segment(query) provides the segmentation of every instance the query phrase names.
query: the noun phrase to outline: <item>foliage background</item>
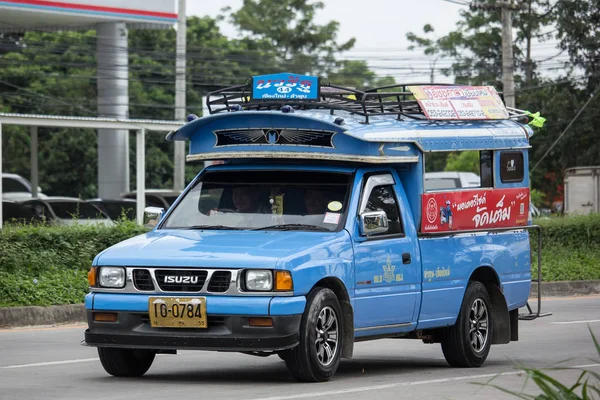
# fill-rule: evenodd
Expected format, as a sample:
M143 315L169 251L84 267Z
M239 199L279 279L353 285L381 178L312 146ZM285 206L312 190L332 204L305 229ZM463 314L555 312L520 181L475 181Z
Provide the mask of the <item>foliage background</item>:
M187 113L201 114L201 98L210 91L229 85L241 83L251 75L284 71L321 75L336 84L362 88L395 83L393 77L371 69L367 60L345 56L355 46L354 38L344 42L338 40L339 22L332 20L319 26L314 17L323 10L323 2L308 0L244 0L238 9L225 10L219 18L191 17L187 19ZM600 82L600 0L574 0L570 1L524 0L525 8L516 14L514 24L517 107L540 113L547 118L546 126L533 136L530 164L535 165L589 97L598 89ZM96 44L95 31L30 32L0 35L0 112L86 116L97 116ZM475 0L481 7L464 7L455 30L439 37L431 24L424 24L423 32L406 32L414 57L404 55L398 59L398 68L409 69L414 60L429 60L432 81L441 76L452 76L457 83L493 85L501 90L501 43L500 12L492 6L496 0ZM129 115L133 118L174 119L175 34L173 30L130 30L129 35ZM39 132L40 148L40 183L46 194L90 197L97 196L97 155L95 130L41 128ZM531 174L532 187L542 194L540 207L562 199L562 182L565 168L597 164L600 148L596 127L600 112L600 96L596 96L574 126ZM173 185L173 143L165 141L163 135L147 136L146 188L167 188ZM3 170L29 176L29 134L24 127L6 126L3 137ZM554 55L546 60L531 59L533 41L558 40L557 55L568 55L568 62L559 61ZM426 167L431 170L467 168L470 160L440 154ZM221 20L230 21L241 35L235 39L224 36L218 27ZM131 133L131 190L135 190L135 139ZM186 181L190 181L200 168L196 163L186 166ZM451 61L450 67L440 67L440 60ZM288 24L279 24L283 14Z
M28 305L44 306L58 304L73 304L82 303L87 290L87 273L95 256L101 251L125 239L144 233L145 229L130 221L123 221L112 227L79 225L69 226L30 226L8 225L0 231L0 307ZM543 227L542 277L544 281L579 280L600 279L600 215L540 219L533 222ZM533 235L531 240L534 258L532 262L532 272L535 277L537 272L536 236Z
M56 227L46 226L5 226L0 232L0 306L71 304L81 303L88 290L87 274L94 258L99 252L127 238L143 233L145 229L130 221L124 221L112 227L81 225Z

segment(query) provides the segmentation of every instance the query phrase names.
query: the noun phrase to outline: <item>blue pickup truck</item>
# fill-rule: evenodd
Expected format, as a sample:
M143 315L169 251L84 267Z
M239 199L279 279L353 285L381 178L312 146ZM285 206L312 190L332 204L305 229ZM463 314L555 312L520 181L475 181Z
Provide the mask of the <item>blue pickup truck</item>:
M199 118L192 114L180 129L167 135L167 140L189 140L188 162L224 161L201 170L167 212L153 208L147 210L148 232L115 245L98 254L89 273L90 291L85 300L89 325L82 344L97 347L101 364L113 376L141 376L147 372L157 354L193 349L280 356L293 377L301 381L326 381L333 377L342 358L352 358L354 342L385 338L419 339L427 343L439 343L448 364L458 367L481 367L492 346L518 340L519 308L528 306L532 277L529 208L528 148L532 129L518 112L506 109L499 94L491 87L400 85L390 88L360 90L335 86L315 77L282 74L252 78L247 84L215 91L206 98L210 114ZM425 160L433 153L471 151L480 154L480 187L427 191L424 186Z

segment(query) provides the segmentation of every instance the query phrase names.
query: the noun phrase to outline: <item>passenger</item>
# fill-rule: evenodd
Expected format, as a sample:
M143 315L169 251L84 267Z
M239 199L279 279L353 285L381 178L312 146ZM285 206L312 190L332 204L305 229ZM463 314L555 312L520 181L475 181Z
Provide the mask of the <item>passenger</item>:
M324 191L317 189L305 189L304 201L305 207L308 215L321 215L325 213L328 199Z
M248 186L237 186L233 188L232 195L233 204L237 211L241 213L262 213L265 211L260 208L260 186L246 185Z

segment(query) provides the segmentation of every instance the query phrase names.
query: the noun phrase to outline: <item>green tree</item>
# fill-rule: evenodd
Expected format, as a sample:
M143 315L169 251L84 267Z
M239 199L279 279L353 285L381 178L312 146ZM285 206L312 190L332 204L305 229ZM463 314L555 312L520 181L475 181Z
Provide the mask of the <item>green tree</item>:
M337 69L329 73L326 77L330 83L339 86L353 87L359 89L384 86L394 84L395 80L391 77L377 77L375 73L371 71L365 61L351 60L343 60L337 63Z
M557 36L560 41L560 47L568 52L573 65L582 69L587 77L587 89L590 93L600 85L600 28L600 0L578 0L576 1L560 1L556 3L553 12L557 22Z
M436 65L440 58L444 56L438 38L433 37L434 29L432 25L426 24L423 28L423 33L426 35L421 37L409 31L406 35L407 40L412 43L408 48L410 51L420 48L422 49L424 54L429 57L430 79L430 83L434 83L435 79Z
M338 43L337 38L339 23L335 21L331 21L324 25L319 25L314 22L317 11L324 8L324 3L320 1L300 0L244 0L241 8L230 14L230 20L242 34L265 43L270 43L272 49L277 52L278 67L290 72L312 74L325 74L331 72L336 66L335 58L337 54L351 49L355 43L355 37L343 43Z
M549 3L545 0L529 0L521 3L524 7L515 13L514 26L516 35L513 49L516 61L517 107L535 112L540 111L547 120L544 128L537 131L531 139L530 162L532 187L543 192L546 205L561 199L564 170L569 167L596 164L600 149L595 122L600 114L600 94L595 98L553 149L543 160L542 157L557 139L600 83L600 34L597 28L600 16L600 0L580 0L562 1ZM449 76L454 75L457 83L466 84L488 84L502 88L500 12L494 7L494 0L473 1L473 7L461 11L461 17L456 30L438 39L433 36L433 31L426 28L424 35L408 34L408 38L415 49L420 49L429 55L452 60L451 68L440 71ZM557 57L563 49L571 58L553 79L545 75L549 64L530 60L533 39L552 39L556 35L560 42L556 50ZM450 168L455 169L455 160L449 158ZM436 161L438 169L443 157L438 157ZM557 60L546 60L555 64Z
M444 171L471 172L478 174L480 173L479 164L479 151L464 151L462 152L453 152L448 154L446 165Z
M239 39L230 39L222 34L215 19L207 17L189 17L187 23L187 112L201 114L201 100L208 92L228 85L241 84L253 75L269 73L291 69L330 77L335 83L359 87L393 83L391 78L378 79L363 61L336 60L339 54L353 46L353 39L341 44L337 42L338 23L334 21L324 25L314 24L314 15L324 4L298 0L278 2L261 0L245 2L240 11L234 13L246 35ZM0 35L0 112L82 116L97 116L96 59L96 31L32 32ZM131 118L174 119L175 73L175 30L131 30L128 37L129 59L129 114ZM47 194L91 197L97 195L97 132L93 130L39 128L40 184ZM149 133L146 140L146 187L166 188L172 186L173 166L173 143L164 140L164 135ZM3 170L29 176L29 130L23 127L5 126L3 132ZM130 133L131 189L135 189L135 134ZM202 166L196 163L186 165L186 181L194 177ZM267 28L258 26L264 21L284 21L290 24L270 23Z
M484 84L494 86L498 88L502 88L502 65L501 38L502 34L500 16L500 10L495 6L496 0L473 1L471 7L460 10L460 19L457 23L457 29L444 36L437 38L432 37L433 29L430 25L425 25L424 30L425 36L419 36L411 32L407 33L407 39L412 42L411 49L419 48L434 61L442 57L453 61L449 68L440 68L440 72L447 76L453 75L457 83L466 84ZM543 29L552 22L547 0L527 0L527 6L525 10L515 13L514 24L516 35L513 49L517 70L516 78L517 82L523 81L523 74L533 77L537 64L530 59L532 37L540 35Z

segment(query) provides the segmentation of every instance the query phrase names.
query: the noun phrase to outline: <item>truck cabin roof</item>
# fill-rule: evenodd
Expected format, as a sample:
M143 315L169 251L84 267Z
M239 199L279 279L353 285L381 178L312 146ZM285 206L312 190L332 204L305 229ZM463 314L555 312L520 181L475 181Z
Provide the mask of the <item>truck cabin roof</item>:
M249 159L296 159L342 161L377 164L418 162L423 152L510 149L528 149L533 130L525 123L526 115L519 110L506 108L501 97L494 88L450 85L398 85L362 90L331 85L321 78L284 73L252 78L247 84L222 89L209 94L206 101L210 114L201 118L191 115L185 125L167 135L167 140L191 140L188 160Z

